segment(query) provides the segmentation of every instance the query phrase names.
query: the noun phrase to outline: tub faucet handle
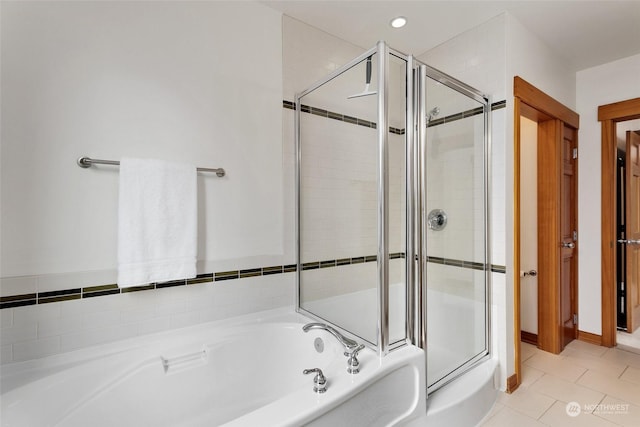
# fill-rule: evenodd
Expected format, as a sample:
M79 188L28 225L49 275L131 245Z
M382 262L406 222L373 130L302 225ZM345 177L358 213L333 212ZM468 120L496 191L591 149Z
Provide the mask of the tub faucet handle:
M314 378L314 386L313 391L319 393L325 393L327 386L327 382L326 378L323 374L322 370L318 368L314 368L310 369L304 369L302 374L308 375L306 374L316 373L316 376Z
M345 350L344 355L348 357L348 365L347 372L351 374L355 374L359 373L359 366L360 364L357 358L357 354L366 347L362 344L361 344L350 352L346 351Z

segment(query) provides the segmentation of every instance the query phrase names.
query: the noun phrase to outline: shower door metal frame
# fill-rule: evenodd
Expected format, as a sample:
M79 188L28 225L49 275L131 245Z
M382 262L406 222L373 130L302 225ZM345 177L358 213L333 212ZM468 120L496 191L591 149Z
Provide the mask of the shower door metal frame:
M375 46L334 71L305 90L295 95L294 130L296 153L295 193L296 221L295 239L296 243L296 311L317 320L328 323L349 337L362 338L301 307L300 294L300 276L302 272L300 231L302 222L301 217L301 150L300 119L302 98L350 69L374 54L378 54L378 83L377 104L378 180L377 185L378 203L377 228L378 244L377 261L378 289L377 343L375 347L379 356L383 357L391 351L411 343L415 321L412 309L413 302L409 300L414 276L414 264L409 261L415 258L414 239L407 231L405 242L405 285L407 289L407 303L405 309L405 337L395 342L389 342L389 220L388 139L389 130L388 123L389 114L387 93L389 82L389 56L392 55L407 62L406 81L408 90L412 76L413 58L391 48L381 40ZM413 126L413 105L411 92L407 91L407 97L405 119L405 133L406 163L409 164L412 152L414 133L409 131ZM412 218L414 210L411 197L406 198L407 219ZM412 186L410 194L407 188L407 196L415 194ZM408 188L409 175L404 178Z
M428 96L426 92L426 81L430 78L482 104L483 110L483 141L484 247L485 319L484 350L450 372L431 386L427 377L427 396L460 376L481 362L491 357L491 231L490 227L491 175L490 161L491 157L491 106L490 97L470 86L426 64L417 61L417 96L416 121L417 159L416 164L418 179L418 184L415 196L418 203L416 210L418 228L416 245L420 267L417 274L415 309L422 315L415 317L420 324L414 326L415 333L412 342L425 350L425 362L427 357L428 336L427 331L427 240L426 190L427 186L426 146L427 112L426 101Z
M301 153L300 116L303 97L342 74L374 54L378 54L377 132L378 168L377 188L378 200L377 214L378 240L377 265L378 317L377 342L374 346L380 357L411 342L426 351L428 343L427 331L426 216L424 212L426 203L426 133L427 126L426 91L427 78L431 78L460 93L482 104L484 121L484 219L485 335L485 350L451 372L432 389L426 388L429 394L491 356L491 266L490 223L491 177L490 102L489 97L460 81L407 55L388 47L384 42L378 42L375 47L366 51L295 96L295 127L294 131L296 154L295 192L296 224L295 234L297 272L296 277L296 311L317 320L330 323L347 336L358 339L358 336L302 308L300 304L300 277L302 272L301 253ZM406 204L405 273L406 297L405 338L395 342L389 342L389 207L388 120L389 116L387 92L389 84L389 55L406 61L406 109L405 118Z

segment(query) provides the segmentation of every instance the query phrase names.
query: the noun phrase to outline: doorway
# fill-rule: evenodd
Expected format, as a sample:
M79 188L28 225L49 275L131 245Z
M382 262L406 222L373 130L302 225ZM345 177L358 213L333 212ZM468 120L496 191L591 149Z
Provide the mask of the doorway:
M577 114L519 77L514 77L515 112L515 152L514 183L515 192L514 239L514 269L518 274L514 274L515 320L515 351L516 377L510 384L513 391L520 382L520 341L522 337L527 342L535 342L538 348L557 354L572 340L578 337L577 318L577 267L578 245L577 214L577 131L580 119ZM524 169L530 169L529 159L522 159L523 150L531 150L522 139L527 123L532 123L535 128L535 186L534 195L521 182ZM537 247L534 251L537 256L537 265L525 264L531 259L527 254L533 252L525 245L532 240L520 226L530 219L531 210L535 209L537 230L533 238ZM520 328L524 324L526 329L533 324L537 325L537 333ZM537 205L532 209L525 204L534 197ZM520 301L534 293L538 301ZM531 286L538 286L533 292Z
M625 234L623 238L618 234L617 219L620 208L616 203L617 193L616 181L618 164L618 133L621 129L625 137L625 150L627 144L626 140L627 130L622 127L634 120L640 119L640 98L627 100L600 106L598 110L598 119L601 123L602 133L602 237L601 241L602 259L602 345L613 347L617 342L619 292L617 283L618 273L624 278L624 307L620 307L625 317L624 328L630 331L636 330L634 314L640 315L640 297L637 280L638 252L636 240L638 240L631 229L635 227L633 217L637 218L637 210L633 213L627 213ZM631 164L635 161L630 158L635 150L625 155L626 171L625 175L627 198L624 206L627 211L637 203L640 196L634 196L637 192L629 183L634 180ZM618 240L623 241L625 250L624 266L616 264L620 250ZM629 202L630 197L635 197L633 204ZM624 274L618 270L625 268Z

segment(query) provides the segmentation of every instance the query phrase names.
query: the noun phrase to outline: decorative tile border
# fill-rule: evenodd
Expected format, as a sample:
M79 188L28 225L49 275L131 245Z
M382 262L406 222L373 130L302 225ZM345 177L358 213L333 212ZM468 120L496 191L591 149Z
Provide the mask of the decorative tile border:
M348 123L375 129L377 128L377 123L363 119L346 115L340 113L327 110L302 104L301 107L301 112L307 113ZM394 134L401 135L405 135L405 129L396 128L389 126L389 132ZM283 100L283 108L295 110L296 106L294 102Z
M485 270L485 264L476 262L467 261L451 259L444 258L438 257L427 257L427 261L432 263L458 267L471 269L483 271ZM506 267L499 265L491 264L490 268L492 272L501 273L506 273Z
M365 127L376 129L376 123L362 119L302 104L301 111L307 113L316 115ZM427 127L437 126L481 114L483 113L483 107L479 107L434 120L428 122ZM499 110L506 107L506 100L502 100L491 104L491 111ZM389 127L389 132L394 134L401 135L405 135L405 129ZM283 108L295 110L296 106L294 102L283 100Z
M56 302L90 298L110 295L197 284L217 282L244 278L296 272L297 264L288 265L263 267L203 274L191 279L164 282L125 288L120 288L115 284L111 284L61 290L0 297L0 309ZM303 271L374 262L378 261L376 255L309 262L302 264ZM428 257L427 261L433 263L478 270L484 270L484 264L473 262L435 257ZM405 252L389 253L389 259L406 259ZM506 266L492 265L490 270L497 273L506 273Z
M212 282L265 275L294 272L298 269L295 264L280 266L274 266L232 271L202 274L190 279L156 283L125 288L120 288L115 284L111 284L70 289L0 297L0 309L64 301L97 297L117 294L143 291Z
M370 255L368 256L364 256L349 258L344 258L332 260L317 261L304 263L302 265L302 269L303 271L334 267L357 264L372 262L377 262L377 255ZM389 255L390 259L394 259L405 258L405 255L402 251L397 253L390 253Z

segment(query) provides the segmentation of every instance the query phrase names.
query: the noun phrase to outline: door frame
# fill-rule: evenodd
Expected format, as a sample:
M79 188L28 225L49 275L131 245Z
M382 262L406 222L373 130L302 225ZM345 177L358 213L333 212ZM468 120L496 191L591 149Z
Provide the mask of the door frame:
M521 367L521 347L520 342L521 338L520 317L520 225L520 154L521 150L520 131L520 117L539 114L541 118L558 120L578 130L579 126L579 115L526 81L518 76L514 76L514 95L514 249L514 325L515 375L508 379L507 391L512 392L518 387L522 380ZM551 341L560 341L560 328L558 323L558 327L550 331ZM559 291L559 283L557 280L548 294L553 295ZM545 302L539 299L538 303L539 307Z
M603 346L612 347L616 345L616 332L617 328L615 307L616 301L616 242L615 218L617 208L615 203L617 146L616 141L616 123L640 118L640 97L610 104L598 106L598 119L601 123L601 248L602 255L601 264L602 335L601 342Z

